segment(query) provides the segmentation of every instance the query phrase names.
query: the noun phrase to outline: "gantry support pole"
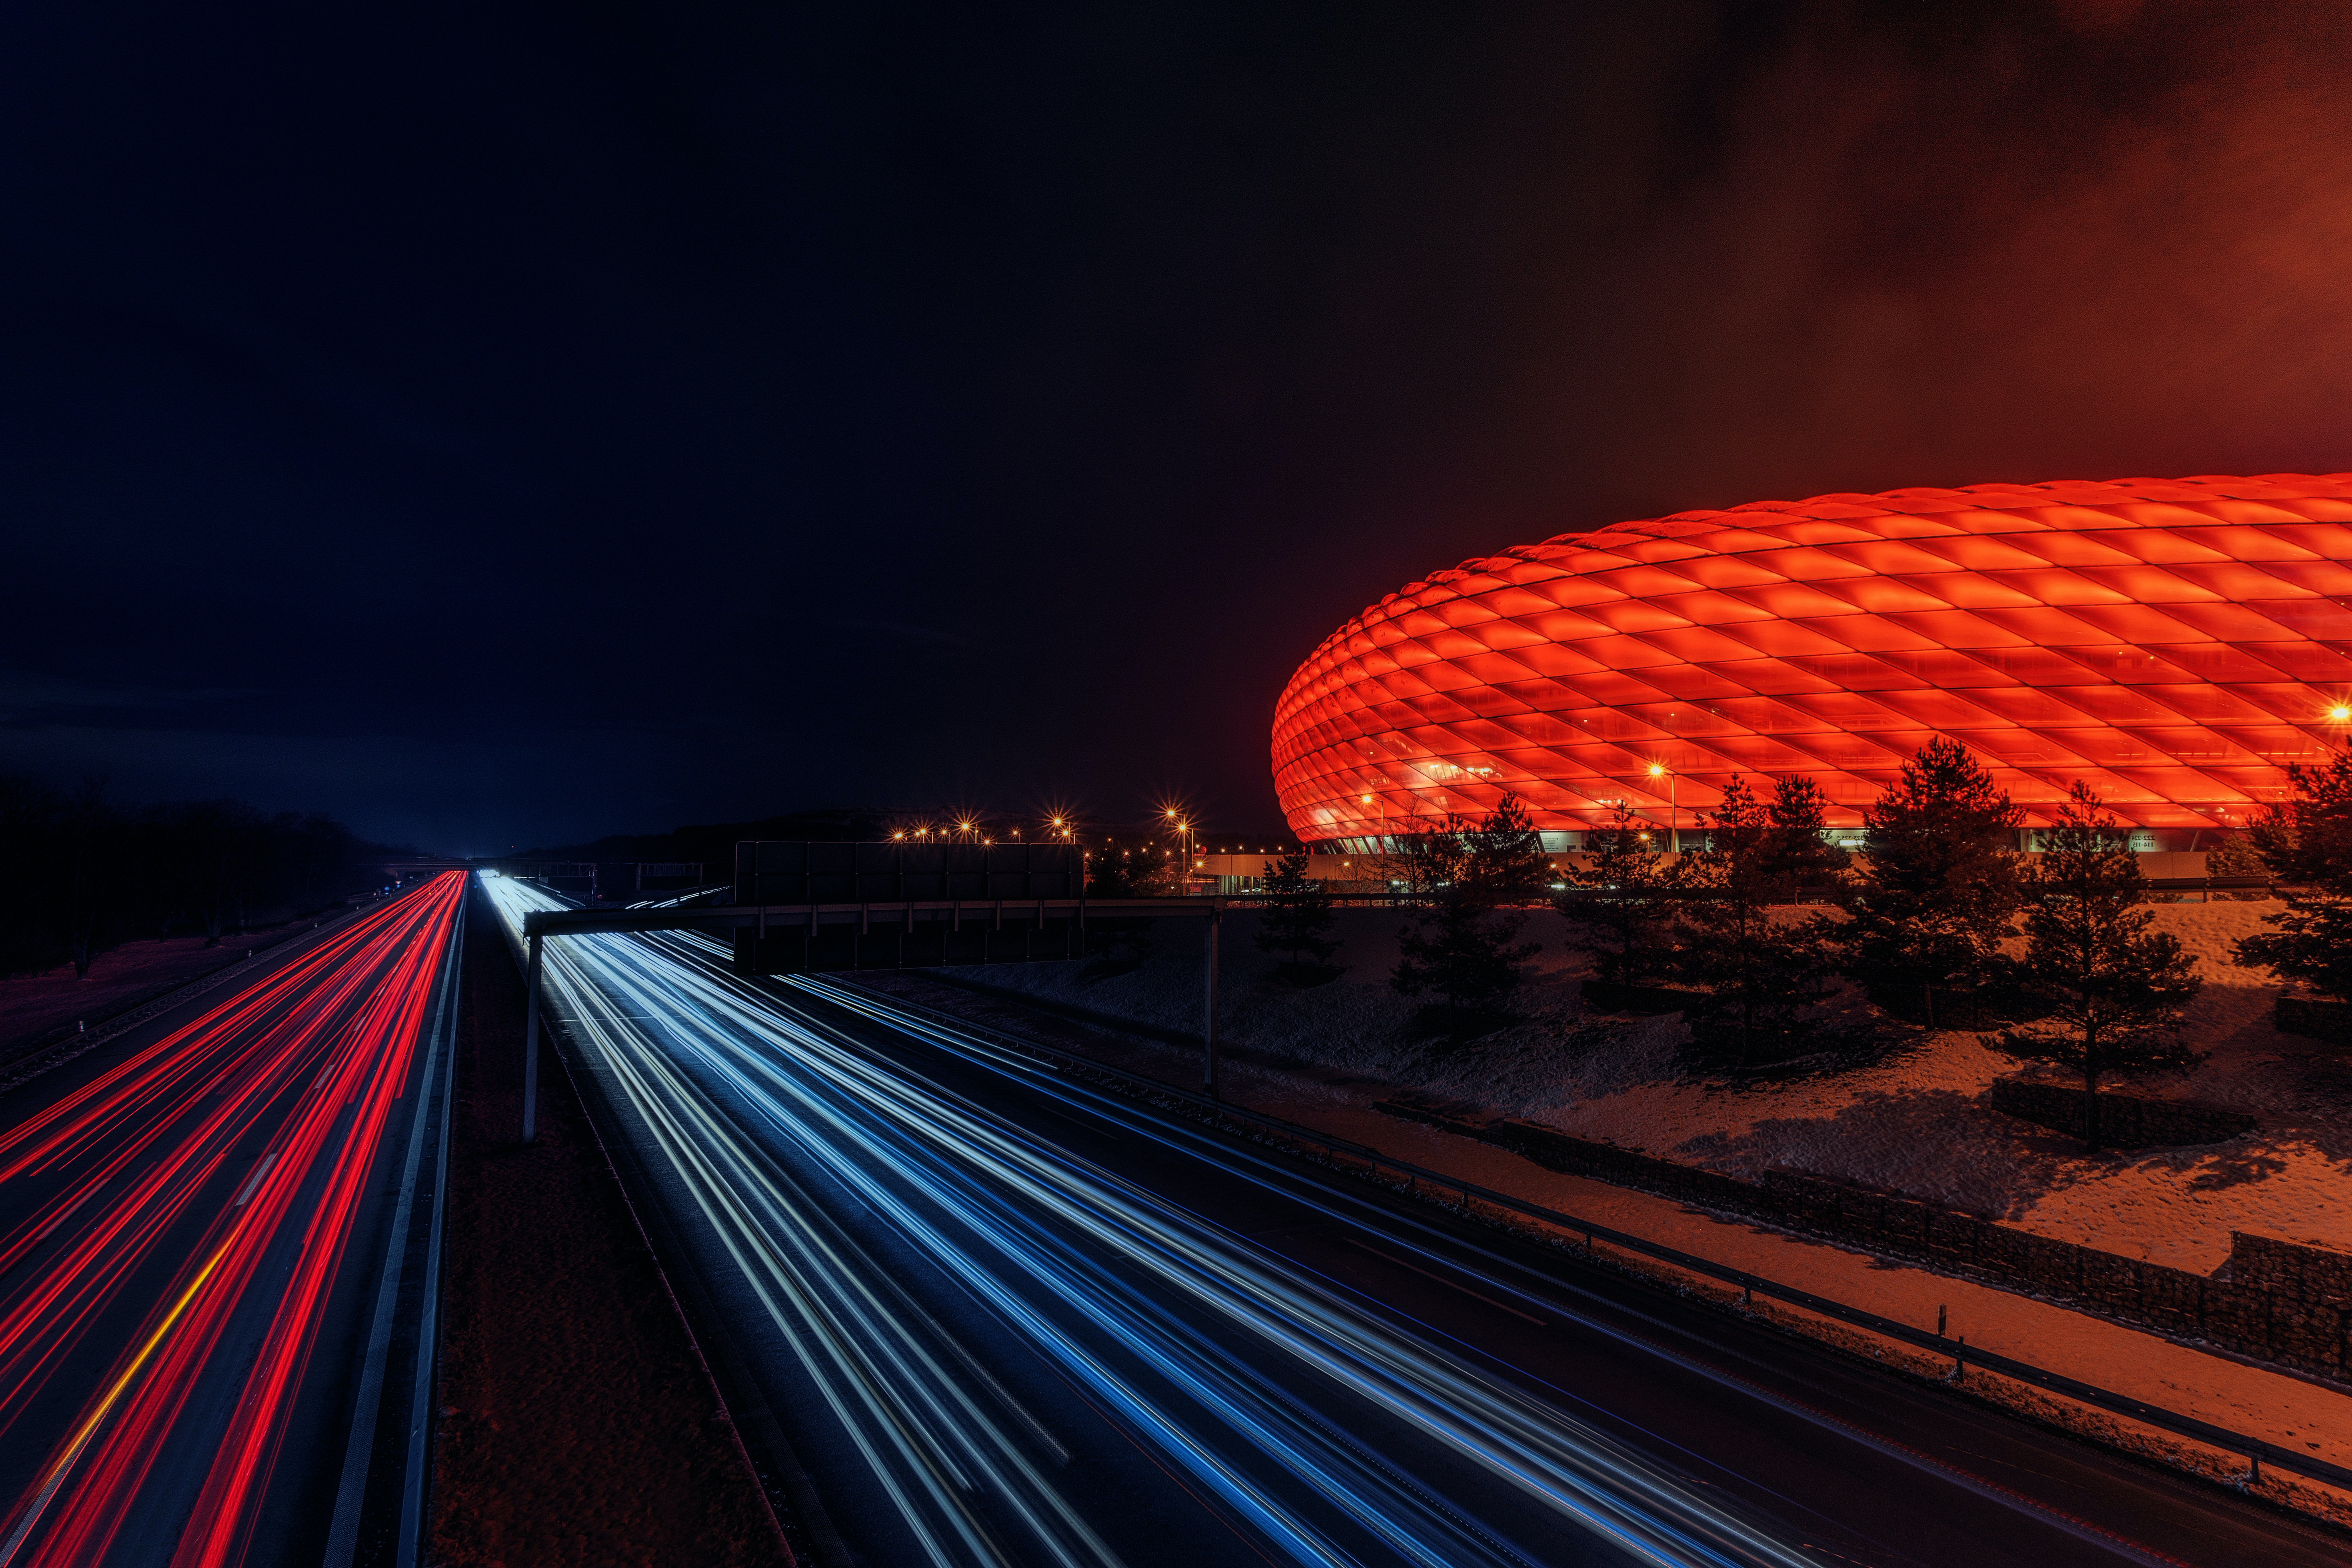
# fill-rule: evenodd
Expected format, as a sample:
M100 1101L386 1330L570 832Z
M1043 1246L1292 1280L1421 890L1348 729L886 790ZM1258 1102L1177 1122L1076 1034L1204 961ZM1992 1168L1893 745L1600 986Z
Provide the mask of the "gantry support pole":
M543 936L536 933L530 936L527 973L528 999L522 1103L521 1141L527 1144L535 1141L536 1095L540 1036Z
M1203 1024L1204 1058L1204 1091L1213 1101L1219 1098L1219 1070L1216 1018L1219 929L1222 911L1213 910L1204 921L1205 987Z

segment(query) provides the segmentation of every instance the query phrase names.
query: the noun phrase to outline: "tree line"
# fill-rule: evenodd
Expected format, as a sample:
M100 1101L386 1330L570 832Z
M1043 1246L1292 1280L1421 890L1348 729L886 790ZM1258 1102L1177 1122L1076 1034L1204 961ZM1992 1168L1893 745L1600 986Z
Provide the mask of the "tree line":
M2089 1137L2097 1145L2096 1088L2108 1076L2184 1068L2201 1058L2179 1036L2181 1012L2201 984L2178 938L2155 931L2129 830L2079 781L2030 855L2014 847L2023 815L1963 745L1939 738L1922 749L1864 811L1867 853L1859 858L1827 837L1825 795L1811 777L1780 777L1766 795L1737 776L1680 855L1629 805L1586 836L1586 853L1556 869L1516 797L1475 821L1453 814L1391 840L1387 870L1408 913L1391 984L1403 995L1433 998L1457 1043L1516 990L1540 945L1525 935L1547 903L1566 923L1566 945L1591 958L1588 998L1601 1006L1684 1010L1695 1031L1743 1063L1804 1053L1822 1026L1818 1009L1848 981L1886 1015L1926 1026L1987 1027L1987 1044L2079 1074L2091 1095ZM2234 870L2265 869L2280 879L2286 910L2237 946L2236 962L2352 998L2352 749L2321 767L2290 766L2295 798L2263 813L2229 851ZM1286 973L1305 977L1332 958L1330 900L1307 878L1306 856L1270 860L1260 945L1286 955ZM1826 907L1791 910L1800 891Z
M303 916L381 880L367 847L338 821L319 813L265 812L242 801L217 798L135 805L115 799L97 782L61 791L28 774L0 774L0 973L25 973L70 962L82 978L98 954L130 939L201 933L214 943L261 916Z

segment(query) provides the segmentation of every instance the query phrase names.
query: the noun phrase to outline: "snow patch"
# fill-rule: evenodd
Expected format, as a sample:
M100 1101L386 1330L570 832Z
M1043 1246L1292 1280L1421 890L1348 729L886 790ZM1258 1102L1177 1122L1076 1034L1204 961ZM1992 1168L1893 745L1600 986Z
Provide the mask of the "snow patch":
M2189 1074L2124 1087L2242 1110L2262 1120L2257 1131L2219 1145L2084 1156L2075 1140L2005 1117L1981 1103L1991 1082L2022 1069L1970 1032L1938 1032L1897 1059L1824 1076L1727 1089L1685 1077L1677 1049L1685 1034L1678 1017L1618 1020L1588 1015L1577 993L1585 962L1564 949L1559 918L1537 913L1526 935L1545 944L1515 1005L1520 1021L1457 1050L1413 1034L1417 1004L1388 988L1402 918L1392 910L1337 910L1341 977L1317 987L1297 988L1278 976L1279 957L1257 951L1254 912L1228 913L1221 937L1220 1038L1235 1047L1465 1101L1751 1180L1780 1165L1870 1184L2102 1249L2208 1273L2227 1258L2231 1229L2352 1248L2352 1057L2271 1026L2276 982L2230 963L2231 948L2282 906L2267 901L2154 905L2155 929L2179 936L2207 984L2188 1015L2189 1038L2210 1058ZM1076 963L997 965L961 972L992 984L1173 1030L1198 1031L1202 1005L1201 937L1191 921L1161 921L1147 960L1123 973Z

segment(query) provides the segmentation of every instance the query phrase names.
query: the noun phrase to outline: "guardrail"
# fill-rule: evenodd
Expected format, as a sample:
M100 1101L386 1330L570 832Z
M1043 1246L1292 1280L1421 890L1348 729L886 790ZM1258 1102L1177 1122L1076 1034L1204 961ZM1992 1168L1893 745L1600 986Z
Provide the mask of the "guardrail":
M1248 1123L1403 1176L1415 1190L1422 1184L1462 1194L1465 1209L1474 1201L1584 1237L1588 1257L1598 1240L1741 1289L1744 1300L1760 1295L1907 1344L1953 1357L1956 1374L1970 1364L2248 1459L2257 1482L2263 1463L2352 1491L2352 1469L2237 1433L2009 1357L1979 1350L1920 1329L1549 1207L1522 1200L1291 1121L1215 1100L1138 1073L1061 1051L844 978L833 977L828 983L858 992L883 1006L918 1014L956 1030L987 1037L1011 1050L1118 1079L1186 1104L1211 1118Z
M317 937L322 931L370 906L365 903L322 912L311 930L288 932L214 970L134 999L121 1010L102 1016L93 1025L85 1019L73 1025L61 1024L17 1044L0 1063L0 1094L5 1094L112 1039L131 1028L252 972L287 946ZM404 897L411 889L392 897Z
M2250 890L2259 889L2275 895L2281 884L2276 878L2266 875L2254 876L2146 879L2146 886L2149 891L2182 891L2203 890L2209 902L2214 890Z

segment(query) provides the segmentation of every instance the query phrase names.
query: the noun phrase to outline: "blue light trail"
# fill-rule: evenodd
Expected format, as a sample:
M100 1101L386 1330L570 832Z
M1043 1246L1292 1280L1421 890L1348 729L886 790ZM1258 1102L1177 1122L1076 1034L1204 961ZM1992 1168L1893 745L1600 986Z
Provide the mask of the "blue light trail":
M1692 1479L1471 1361L1410 1320L982 1104L942 1079L883 1057L832 1021L840 1008L966 1061L1019 1077L1110 1137L1172 1137L1148 1112L1069 1083L991 1044L818 979L791 983L811 1000L805 1010L723 972L724 950L704 939L595 935L547 944L548 1005L704 1225L923 1560L936 1563L1120 1563L1123 1502L1069 1484L1071 1448L1096 1440L992 1373L964 1314L925 1303L907 1255L921 1258L1054 1369L1065 1384L1260 1557L1307 1563L1513 1564L1605 1561L1684 1565L1817 1564ZM485 884L508 925L559 901L520 881L493 878ZM1250 1181L1254 1157L1234 1152L1225 1174ZM1214 1153L1213 1141L1181 1134L1188 1158ZM1524 1505L1496 1509L1498 1488Z

